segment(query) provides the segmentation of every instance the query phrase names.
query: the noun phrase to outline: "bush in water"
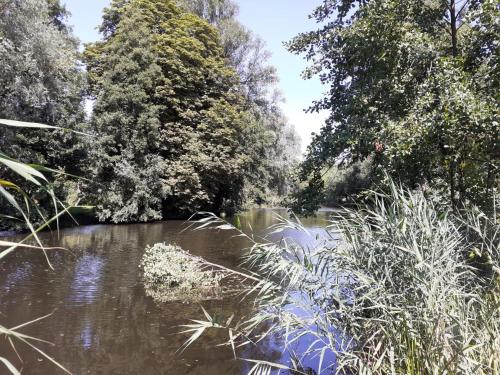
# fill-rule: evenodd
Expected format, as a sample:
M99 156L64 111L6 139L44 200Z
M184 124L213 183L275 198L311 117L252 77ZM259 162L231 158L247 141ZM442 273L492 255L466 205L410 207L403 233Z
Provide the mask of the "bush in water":
M204 260L198 257L192 255L178 246L174 245L168 245L164 243L158 243L153 246L147 247L140 265L144 273L144 280L147 294L156 300L160 301L183 300L197 300L215 297L220 290L220 282L224 276L222 272L215 271L209 268Z

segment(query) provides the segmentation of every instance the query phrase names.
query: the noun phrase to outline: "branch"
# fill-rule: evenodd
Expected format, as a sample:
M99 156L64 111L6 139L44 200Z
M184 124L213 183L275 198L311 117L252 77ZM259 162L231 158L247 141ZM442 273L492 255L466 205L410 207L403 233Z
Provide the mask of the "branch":
M458 20L459 17L461 17L461 14L464 9L465 9L468 4L469 4L470 0L466 0L464 4L458 12L456 16Z

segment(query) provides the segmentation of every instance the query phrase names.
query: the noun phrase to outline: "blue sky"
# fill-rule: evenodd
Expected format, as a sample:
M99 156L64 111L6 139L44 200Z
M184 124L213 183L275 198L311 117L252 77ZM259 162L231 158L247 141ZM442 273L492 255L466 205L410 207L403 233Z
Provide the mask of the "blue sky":
M301 72L308 65L302 57L293 55L284 48L283 42L289 40L298 33L316 28L314 21L309 20L308 16L321 0L236 0L240 7L240 21L266 42L268 50L272 53L271 63L277 68L280 79L279 88L286 100L282 105L283 112L295 126L302 139L302 147L304 151L310 141L310 132L318 132L327 114L307 114L303 111L316 99L320 99L326 87L321 85L318 78L305 81L301 77ZM109 0L63 0L67 8L72 14L70 22L74 27L75 34L84 43L100 39L95 27L100 24L102 9L109 4Z

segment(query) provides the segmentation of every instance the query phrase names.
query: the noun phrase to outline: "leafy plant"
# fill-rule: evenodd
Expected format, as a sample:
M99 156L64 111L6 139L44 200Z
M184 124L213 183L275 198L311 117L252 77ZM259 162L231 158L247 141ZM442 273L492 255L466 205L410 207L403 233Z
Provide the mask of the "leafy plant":
M178 246L159 243L153 246L147 247L139 267L143 270L143 276L147 295L151 296L156 300L165 302L175 300L196 301L216 295L221 289L221 281L225 276L223 272L212 270L201 258L193 256Z
M204 330L214 327L228 331L228 345L237 348L242 345L255 345L267 338L279 339L294 360L291 364L274 364L258 359L253 360L253 371L268 373L288 367L299 373L305 373L301 362L308 358L316 358L316 373L364 374L496 374L500 369L500 316L499 227L497 222L472 209L459 218L448 211L439 211L420 191L412 192L392 183L389 194L372 193L370 205L353 209L345 209L334 216L323 243L312 249L284 239L278 243L255 241L245 261L248 268L256 272L260 280L247 289L255 294L256 309L252 317L230 324L210 324L210 318L190 326L199 337ZM289 229L308 232L299 221L281 218L281 223L272 228L274 233ZM296 352L293 344L302 339L307 339L306 349ZM220 226L220 219L213 217L213 222Z
M48 265L52 268L47 251L61 249L56 247L45 247L38 236L38 232L49 226L52 222L56 221L59 230L58 220L64 214L69 214L69 207L65 207L56 197L46 177L42 172L47 171L58 172L38 165L30 165L20 162L0 153L0 162L5 168L18 175L27 183L49 192L53 200L54 208L58 214L47 220L38 209L37 205L23 189L14 183L4 179L0 179L0 193L2 197L9 205L13 207L29 229L30 234L20 241L16 242L0 240L0 247L6 248L0 252L0 261L19 248L44 251ZM19 330L29 325L37 322L50 316L50 314L11 328L7 328L0 325L0 335L5 336L16 354L22 360L15 347L14 341L22 342L46 358L68 374L71 374L68 370L43 351L33 343L46 341L23 334ZM55 127L42 124L22 122L0 119L0 125L33 129L50 129ZM43 220L43 224L36 229L30 220L30 210L34 206ZM0 360L13 375L21 374L13 364L4 357L0 356ZM30 239L34 240L36 245L25 244ZM19 203L16 195L22 198L23 203ZM61 206L60 211L57 206Z

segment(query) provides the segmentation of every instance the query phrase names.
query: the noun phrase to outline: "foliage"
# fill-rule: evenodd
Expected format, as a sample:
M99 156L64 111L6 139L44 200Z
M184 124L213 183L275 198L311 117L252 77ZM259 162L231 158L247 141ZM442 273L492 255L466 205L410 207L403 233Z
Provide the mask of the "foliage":
M247 136L246 141L249 157L252 162L246 170L245 199L247 205L264 203L268 204L272 201L272 197L284 197L292 190L293 184L292 178L298 163L300 152L300 139L294 129L283 115L277 105L273 105L262 111L257 107L253 107L251 114L256 125L255 131Z
M278 80L276 68L269 64L270 53L266 50L264 41L257 37L237 20L238 12L238 6L233 0L179 0L179 4L187 10L197 15L216 27L219 31L224 52L230 63L237 73L239 78L240 87L249 103L256 103L263 106L269 99L268 94Z
M339 163L322 171L317 171L318 175L308 181L299 182L298 187L287 199L287 206L291 211L304 216L314 214L321 206L336 207L352 204L361 199L367 190L373 186L375 178L373 175L373 157L367 157L366 159L354 162L344 163Z
M46 177L42 172L52 170L48 168L40 168L36 169L32 166L12 159L0 153L0 162L11 174L18 175L28 185L34 185L36 189L45 189L53 199L54 208L57 214L50 219L46 219L40 214L44 224L36 229L30 219L30 208L34 208L40 213L40 209L29 195L13 182L6 180L3 171L0 181L0 195L2 199L2 215L5 215L4 208L10 206L24 224L30 229L30 234L20 241L16 242L0 240L0 247L4 248L0 253L0 260L2 260L17 249L41 250L45 255L48 265L53 268L46 252L60 248L48 248L43 245L37 233L47 227L51 222L58 221L59 217L67 213L69 208L65 207L59 202L50 186ZM37 352L65 372L71 374L68 370L43 351L33 344L45 341L25 334L19 331L25 327L51 316L50 314L11 328L4 327L0 323L0 336L4 336L21 361L14 342L21 342ZM43 124L22 122L10 120L0 120L0 126L5 127L12 127L34 131L38 129L51 129L55 127ZM0 354L0 361L12 375L21 374L11 362ZM30 239L35 239L36 245L25 244ZM63 210L57 213L59 203ZM24 201L25 207L19 200Z
M333 165L347 153L353 162L371 156L374 160L375 175L383 179L383 169L413 187L426 182L435 185L455 207L466 201L491 206L492 191L498 184L498 45L500 38L498 24L499 10L494 1L456 0L403 1L387 0L341 0L323 2L311 16L321 25L319 30L298 35L288 45L290 52L305 54L311 65L304 73L306 79L318 74L321 81L329 86L328 95L313 104L311 111L324 109L330 111L330 116L320 133L313 140L301 173L302 179L314 178L314 171Z
M1 0L0 5L0 118L42 123L75 130L82 128L83 115L82 100L84 76L77 62L77 41L73 36L70 28L66 26L66 13L58 1L35 0L11 1ZM22 127L16 128L1 126L0 147L2 152L23 162L51 166L55 169L68 173L79 174L85 158L85 142L75 133L55 128L39 130ZM46 215L54 215L52 201L49 195L31 189L32 186L24 185L24 189L33 198L39 201L39 208ZM4 168L0 173L20 186L24 183L22 179ZM55 188L60 193L64 193L66 178L63 174L58 174ZM14 214L12 207L8 204L1 207L4 214ZM16 223L2 218L2 227L14 227ZM36 224L36 217L30 217Z
M355 162L346 166L341 165L334 167L325 175L326 183L325 191L326 195L324 203L328 206L338 206L352 203L361 198L362 194L373 185L372 179L373 163L373 159L369 157L361 161Z
M56 1L37 0L17 1L2 1L0 5L0 56L1 60L0 91L0 117L35 121L53 125L62 125L61 121L70 124L76 122L81 114L80 106L83 76L77 64L77 50L78 42L72 35L69 29L60 30L54 23L62 23L65 19L64 13L53 9L60 4ZM48 134L45 130L39 134Z
M275 86L278 81L276 69L269 62L271 54L266 50L264 41L255 35L237 20L238 6L233 0L178 0L181 6L191 12L205 19L217 28L220 34L225 56L231 67L237 72L239 90L245 99L245 106L248 110L255 125L245 136L245 148L249 154L251 162L246 169L245 194L245 200L247 204L260 203L270 203L271 198L287 195L290 189L292 172L297 163L300 152L300 140L294 128L288 121L279 108L280 95Z
M386 157L386 164L388 171L396 171L401 178L414 184L423 177L425 181L444 181L449 189L453 192L450 198L456 207L459 202L469 201L481 203L490 208L493 189L497 186L498 156L498 118L499 112L498 99L489 95L484 95L475 88L475 78L469 73L464 71L448 60L442 60L440 65L433 68L433 74L423 86L419 96L407 116L401 121L388 123L385 136L393 141L387 142ZM415 171L419 171L419 177L414 176Z
M222 272L216 272L208 268L203 260L192 255L178 246L159 243L147 248L139 266L143 269L146 292L156 300L164 302L175 300L180 300L189 301L198 300L212 296L217 292L221 290L220 282L224 276Z
M92 167L96 185L89 190L99 192L93 196L98 205L100 219L117 222L158 220L166 214L186 215L201 209L232 211L240 205L245 167L249 160L244 145L246 130L253 125L242 105L241 97L235 90L237 79L233 70L226 66L216 29L193 14L184 13L170 1L156 0L133 0L125 2L115 1L105 13L102 28L104 40L87 46L85 56L91 85L90 90L95 99L92 127L98 140L92 153Z
M300 362L306 358L316 358L316 373L365 374L494 374L499 371L500 337L499 333L500 303L498 297L500 278L499 228L497 223L475 209L470 209L466 216L454 216L450 211L440 212L420 191L412 192L392 184L389 195L372 193L370 206L342 210L334 218L323 243L312 249L285 239L276 244L255 242L245 263L261 277L252 289L257 291L255 314L235 324L210 324L211 319L199 321L197 335L212 327L229 331L228 343L234 347L271 338L280 340L296 359L292 364L293 370L302 373ZM285 364L274 364L258 359L253 361L253 371L268 371L283 369ZM308 233L299 221L284 220L272 232L292 229ZM294 342L308 340L304 352L294 352Z
M297 187L287 199L286 202L286 206L289 207L290 211L302 216L314 215L317 210L324 204L326 199L324 173L322 170L316 170L312 172L312 177L306 181L300 181L297 183Z
M275 69L265 63L267 56L262 43L236 21L236 7L228 2L211 5L214 10L199 12L218 27L218 31L195 16L182 11L171 1L130 1L116 0L105 10L101 28L103 41L88 45L84 54L88 75L88 93L95 101L90 127L96 141L91 143L73 133L57 130L33 132L2 129L1 150L23 162L52 166L61 173L54 175L53 188L57 195L74 202L82 192L87 204L97 204L100 219L116 222L147 221L169 216L185 216L199 209L233 212L247 201L271 195L282 195L287 192L290 173L296 158L297 137L275 104L268 100L268 90L276 80ZM84 75L77 61L77 42L66 22L67 12L58 0L7 1L0 8L1 63L0 117L57 125L69 129L88 131L83 115L82 100ZM26 191L36 200L43 216L53 215L51 197L40 190ZM79 182L68 181L68 174L93 176L93 182L81 188ZM22 228L22 223L6 221L4 227ZM14 183L21 184L16 176L8 176ZM5 206L4 211L12 217L11 207Z
M238 6L235 2L227 0L180 0L179 5L189 11L201 17L211 24L223 28L222 24L232 22L237 15L238 11ZM238 42L234 46L242 44Z

